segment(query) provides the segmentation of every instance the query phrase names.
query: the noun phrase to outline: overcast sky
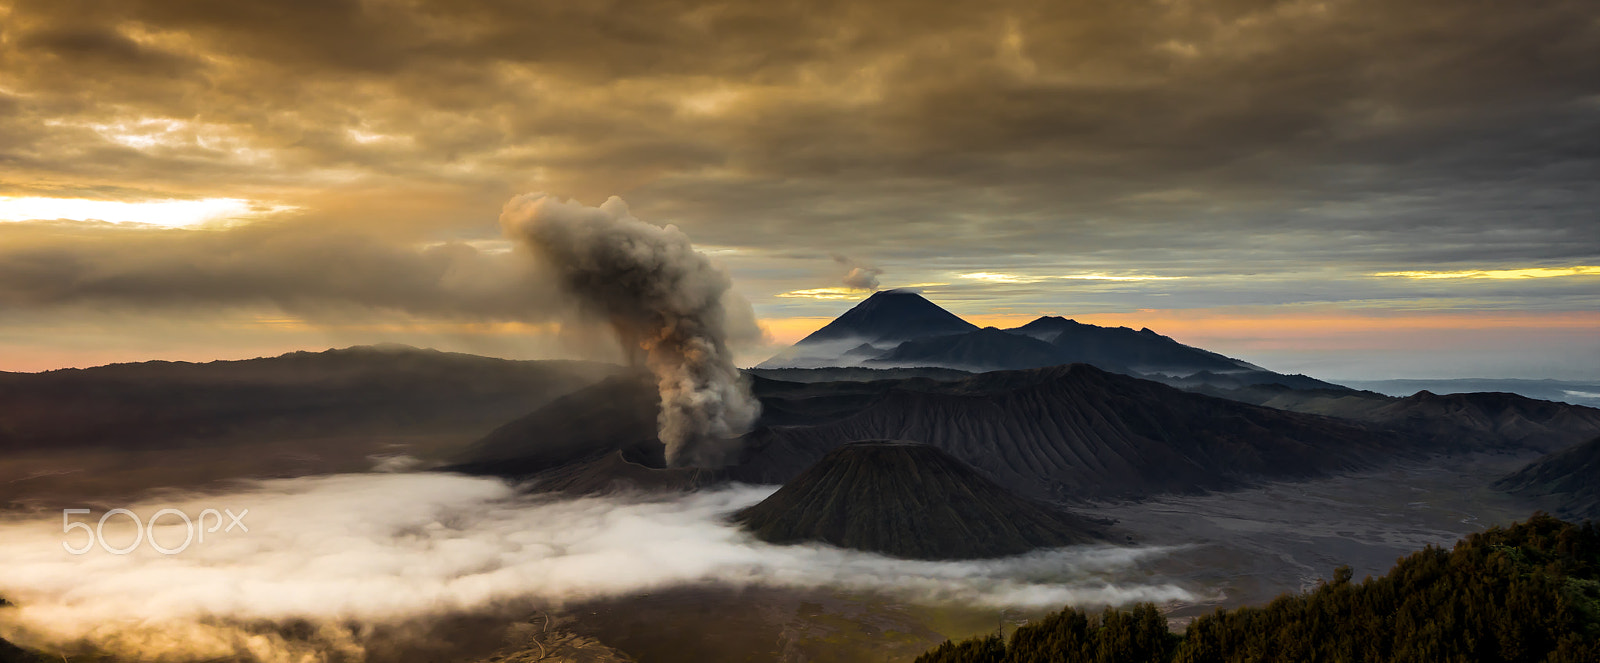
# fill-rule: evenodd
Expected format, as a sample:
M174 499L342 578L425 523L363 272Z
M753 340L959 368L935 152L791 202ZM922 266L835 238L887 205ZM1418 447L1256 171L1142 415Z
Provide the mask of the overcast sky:
M496 221L511 196L537 190L595 205L619 195L643 221L675 224L727 269L769 334L769 344L741 348L747 363L819 326L868 292L849 285L918 286L933 300L978 323L1014 326L1043 313L1153 330L1276 369L1333 378L1454 376L1600 378L1600 16L1591 0L1222 1L688 2L453 0L0 0L0 370L34 370L129 360L233 358L388 340L507 356L553 356L570 351L551 291L523 268Z

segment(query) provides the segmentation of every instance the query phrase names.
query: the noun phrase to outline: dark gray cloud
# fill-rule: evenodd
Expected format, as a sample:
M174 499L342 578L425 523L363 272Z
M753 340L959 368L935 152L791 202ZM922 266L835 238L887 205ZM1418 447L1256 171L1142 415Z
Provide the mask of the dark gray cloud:
M837 285L828 253L870 256L896 283L951 282L956 274L979 271L1155 273L1191 280L1128 284L952 284L969 305L1068 306L1090 298L1103 307L1303 302L1504 302L1530 309L1600 306L1557 279L1528 282L1515 294L1448 282L1412 287L1363 276L1374 271L1600 264L1600 36L1591 2L1214 0L1053 3L1030 0L792 4L623 0L598 4L496 0L209 2L198 0L0 0L0 195L76 195L132 199L230 196L298 206L319 221L305 243L398 233L421 243L494 237L497 210L511 195L538 190L593 203L621 194L642 218L678 224L700 244L722 247L739 289L766 315L823 312L807 300L773 298L786 291ZM276 250L230 229L241 255ZM491 307L468 296L463 303L430 305L437 313ZM218 280L216 299L230 286L251 297L249 282ZM427 288L428 268L393 283ZM85 243L119 265L118 248Z
M510 253L487 253L462 242L427 244L384 236L318 232L314 224L261 224L227 231L117 227L103 223L38 222L0 224L0 305L16 309L89 304L128 309L223 308L267 305L313 318L334 319L386 311L429 319L543 322L558 319L566 309L555 287L543 287L537 266Z

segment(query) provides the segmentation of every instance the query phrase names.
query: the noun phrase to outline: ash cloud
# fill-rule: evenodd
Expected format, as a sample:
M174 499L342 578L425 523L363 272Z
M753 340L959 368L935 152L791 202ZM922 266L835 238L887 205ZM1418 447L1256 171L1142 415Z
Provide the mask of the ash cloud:
M1151 580L1140 563L1167 555L1173 549L1096 547L1060 549L1007 559L967 562L913 562L817 545L775 546L760 542L727 523L726 516L769 495L774 487L740 487L657 500L623 496L561 500L524 494L496 480L439 473L337 475L251 482L230 492L175 496L129 507L144 518L167 506L192 515L206 508L248 509L249 533L214 534L177 555L163 557L144 545L121 557L96 550L78 557L62 551L61 514L11 515L0 521L0 593L18 605L0 611L0 636L26 645L67 651L85 645L137 660L243 659L260 661L361 660L374 633L399 625L421 629L451 615L496 612L520 605L549 608L697 583L803 589L831 588L881 593L901 600L1020 607L1110 604L1194 599L1182 587ZM166 517L153 534L165 547L176 547L185 536L180 520ZM134 536L123 518L113 518L104 533L117 547Z
M842 280L845 287L853 290L876 291L882 286L878 277L885 272L881 269L874 266L861 264L846 256L833 255L835 262L848 270Z
M695 249L686 235L673 225L657 226L633 218L623 200L613 196L597 208L536 193L518 196L506 204L500 220L505 233L530 248L582 310L610 324L636 363L648 367L657 380L662 402L658 434L665 447L669 466L722 466L737 452L737 437L747 431L760 411L735 365L729 346L729 325L725 301L732 285L728 274Z

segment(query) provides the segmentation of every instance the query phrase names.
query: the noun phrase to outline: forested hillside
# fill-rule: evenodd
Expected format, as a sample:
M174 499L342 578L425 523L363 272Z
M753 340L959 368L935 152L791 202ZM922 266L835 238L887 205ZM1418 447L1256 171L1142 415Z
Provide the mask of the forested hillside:
M1069 608L1018 629L1007 641L994 636L946 644L921 656L917 663L1030 663L1050 661L1110 663L1160 661L1184 663L1261 662L1526 662L1575 663L1600 661L1600 533L1591 522L1580 527L1539 513L1527 522L1474 534L1448 551L1431 547L1402 559L1387 576L1354 582L1347 567L1335 570L1334 578L1308 593L1286 594L1266 606L1216 612L1193 621L1182 636L1170 634L1157 608L1146 603L1128 611L1109 610L1096 616Z

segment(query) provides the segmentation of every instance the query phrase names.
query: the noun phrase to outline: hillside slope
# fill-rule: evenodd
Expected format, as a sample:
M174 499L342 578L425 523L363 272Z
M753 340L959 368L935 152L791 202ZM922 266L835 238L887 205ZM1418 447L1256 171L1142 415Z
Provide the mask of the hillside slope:
M1364 465L1416 449L1400 436L1336 419L1280 411L1191 393L1079 364L1045 369L987 373L962 380L887 391L854 415L815 426L771 426L748 435L745 460L731 471L736 479L760 483L783 483L843 443L867 439L905 439L929 443L968 463L998 482L1031 497L1051 499L1091 498L1227 488L1260 478L1310 476Z
M460 452L455 464L445 469L467 473L506 476L528 476L576 462L592 460L622 450L628 450L651 460L658 466L665 466L660 443L656 437L660 396L653 381L647 374L623 373L559 398L492 431Z
M958 460L932 446L902 441L868 441L846 444L835 449L767 499L736 514L734 518L761 539L775 543L813 541L907 558L926 559L987 558L1018 554L1037 548L1092 542L1103 538L1102 529L1084 518L1016 496Z
M1558 450L1600 434L1600 409L1528 398L1515 394L1494 392L1439 395L1423 391L1359 416L1362 420L1424 434L1440 445L1467 446L1487 446L1506 442L1547 452Z
M1201 390L1205 393L1286 410L1339 417L1393 429L1424 440L1438 448L1460 450L1519 447L1546 452L1562 449L1600 435L1600 409L1560 402L1540 400L1511 393L1484 392L1440 395L1425 391L1401 399L1372 392L1344 390L1296 390L1275 386L1257 386L1232 390Z
M1600 659L1600 531L1537 515L1526 522L1471 535L1448 550L1430 547L1401 559L1387 576L1354 581L1348 567L1334 570L1333 578L1308 592L1283 595L1266 606L1215 612L1191 621L1181 637L1173 635L1160 611L1148 603L1129 611L1112 610L1096 615L1068 608L1018 628L1007 641L993 635L944 644L916 659L917 663L1030 663L1044 661L1099 661L1137 663L1331 663L1349 661L1468 661L1486 663L1591 663Z
M366 346L320 352L297 352L270 358L202 363L147 362L45 372L0 374L0 450L58 449L88 446L113 446L120 449L356 435L437 433L459 435L464 443L560 395L599 380L617 368L603 364L562 361L512 361L399 346Z
M1495 486L1507 491L1545 503L1560 516L1577 520L1600 520L1600 436L1589 441L1543 457L1498 481Z

